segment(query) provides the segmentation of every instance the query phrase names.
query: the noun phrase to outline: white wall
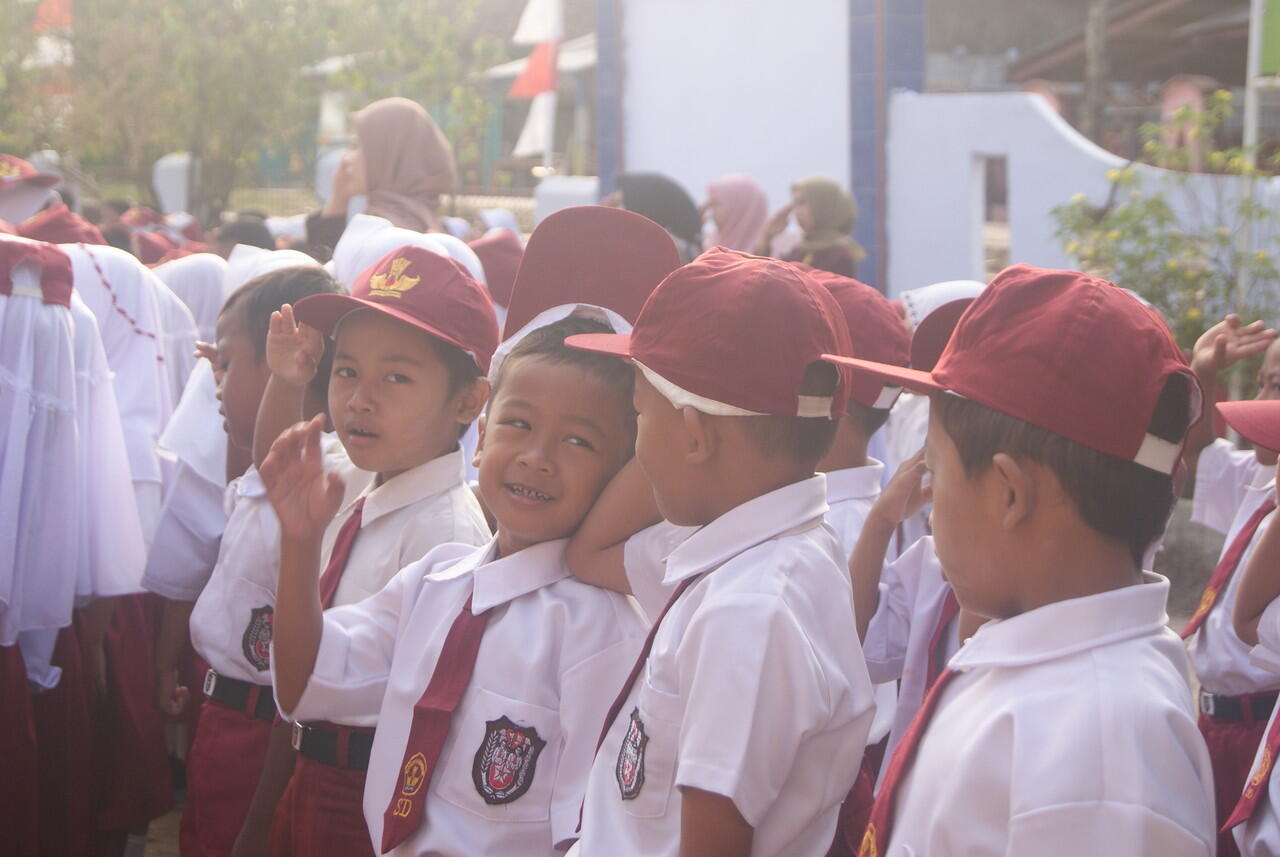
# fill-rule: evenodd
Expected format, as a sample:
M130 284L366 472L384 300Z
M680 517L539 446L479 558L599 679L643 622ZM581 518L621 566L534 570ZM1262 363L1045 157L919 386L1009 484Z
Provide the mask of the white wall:
M771 0L626 0L623 11L623 65L624 169L661 171L678 180L701 204L708 182L728 173L744 172L762 184L774 208L789 200L791 182L813 174L826 174L847 186L850 180L848 0L798 0L784 5Z

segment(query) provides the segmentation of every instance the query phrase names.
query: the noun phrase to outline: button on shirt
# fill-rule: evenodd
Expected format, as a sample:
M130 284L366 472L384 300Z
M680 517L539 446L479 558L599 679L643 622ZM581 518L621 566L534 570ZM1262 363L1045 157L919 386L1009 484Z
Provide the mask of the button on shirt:
M865 657L872 680L879 683L899 681L899 693L885 758L889 758L922 705L928 682L929 649L950 587L943 579L931 536L924 536L883 570L880 588L880 600L863 643ZM943 636L940 647L943 664L959 649L957 617Z
M1233 835L1243 857L1272 857L1280 853L1280 778L1273 771L1270 775L1266 791L1260 798L1249 821L1234 828ZM1253 666L1280 677L1280 598L1268 605L1258 625L1259 644L1252 649L1250 657ZM1264 742L1260 744L1251 767L1250 780L1258 773L1266 735L1270 733L1280 706L1276 706L1264 734Z
M1211 693L1235 696L1280 689L1280 675L1257 667L1249 658L1250 647L1241 641L1234 631L1232 616L1243 570L1262 535L1276 518L1275 512L1264 518L1222 593L1199 629L1187 642L1191 660L1203 688ZM1197 470L1196 500L1201 503L1202 488L1207 502L1214 498L1225 508L1235 508L1235 513L1227 530L1222 553L1228 550L1240 530L1260 506L1275 494L1274 469L1248 465L1239 452L1220 446L1221 440L1204 451L1212 451L1206 470L1203 454ZM1257 462L1250 451L1247 458ZM1246 473L1251 481L1241 481Z
M888 856L979 857L983 855L1205 857L1213 853L1216 838L1212 775L1207 752L1196 725L1187 678L1187 661L1180 639L1165 627L1168 581L1147 572L1143 584L1053 604L980 628L947 666L960 673L946 687L919 746L916 759L900 788Z
M449 628L470 595L475 613L491 610L471 681L453 720L437 769L431 777L423 824L392 853L398 855L486 855L554 857L557 845L572 840L601 722L639 652L646 625L623 596L576 581L564 565L564 539L540 544L498 559L495 542L479 548L446 544L403 570L381 591L363 603L327 610L315 668L297 708L286 715L301 719L378 718L363 806L373 844L382 840L383 815L397 781L415 706L429 682ZM504 728L537 737L535 753L497 758L494 747ZM521 786L485 796L481 789L491 765L505 762Z
M582 857L675 857L680 849L681 787L694 788L729 797L754 831L754 856L824 857L833 840L838 808L854 781L872 718L872 692L853 622L850 585L835 535L822 521L827 511L825 480L818 476L750 500L684 539L660 567L646 570L672 589L682 581L705 574L682 595L661 624L644 668L607 734L591 770L578 853ZM635 581L643 571L628 566L628 577Z

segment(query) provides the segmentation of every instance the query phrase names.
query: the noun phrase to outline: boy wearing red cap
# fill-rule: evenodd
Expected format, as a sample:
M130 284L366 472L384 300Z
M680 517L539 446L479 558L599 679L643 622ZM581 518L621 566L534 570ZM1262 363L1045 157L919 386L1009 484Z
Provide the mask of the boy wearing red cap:
M328 413L344 451L328 462L352 482L363 472L377 474L362 493L339 509L316 542L305 545L304 562L322 570L319 602L326 608L357 603L380 591L400 569L442 544L482 545L489 537L488 523L465 481L460 436L483 408L490 388L484 377L499 336L492 306L483 289L459 263L421 247L411 246L392 251L362 274L351 295L314 295L273 315L266 354L272 373L254 434L256 459L264 444L301 415L302 394L317 370L324 335L334 336L334 352L329 382ZM367 853L369 842L361 806L376 713L341 711L325 722L295 724L292 742L298 756L289 783L278 803L273 799L287 770L288 749L277 739L245 827L257 838L270 823L273 853L308 855Z
M1186 655L1176 636L1165 628L1168 581L1141 570L1143 554L1163 529L1174 501L1173 478L1187 430L1200 414L1200 393L1189 368L1160 318L1121 290L1080 273L1015 266L1001 273L965 313L931 374L833 356L832 361L933 394L925 461L931 473L935 547L962 609L988 621L947 664L885 769L860 854L1069 855L1210 855L1214 847L1212 779L1206 748L1195 727L1188 692Z
M1274 519L1276 453L1263 446L1243 451L1225 439L1216 439L1208 419L1188 439L1188 458L1196 479L1191 519L1226 535L1223 547L1197 608L1183 632L1200 685L1200 725L1213 761L1219 825L1225 822L1248 777L1249 766L1280 690L1280 674L1251 662L1249 645L1237 636L1231 624L1240 575L1257 542ZM1258 400L1266 401L1280 397L1280 347L1274 344L1275 331L1264 330L1261 322L1245 325L1232 315L1201 336L1192 353L1192 366L1206 391L1219 388L1218 374L1238 361L1267 349L1258 376ZM1219 836L1219 857L1235 855L1237 846L1228 832Z
M803 271L783 263L716 248L669 276L646 302L631 336L580 336L568 340L575 347L630 357L636 371L637 465L617 477L586 541L573 566L575 573L636 594L654 622L642 653L606 717L587 788L578 853L586 857L622 854L825 855L834 834L839 807L855 778L873 714L872 690L852 625L851 593L838 540L827 524L826 482L814 469L829 447L848 398L848 375L825 371L820 355L851 348L841 308L829 292ZM661 517L677 527L699 527L658 562L642 561L653 552L633 550L628 538ZM857 747L848 757L836 750Z
M493 389L478 448L479 492L498 524L496 537L483 547L443 546L402 571L383 591L358 604L319 614L314 560L306 558L337 501L334 475L323 473L316 443L317 425L295 428L275 444L263 472L284 533L273 667L281 708L301 717L377 713L378 727L371 751L364 808L374 846L378 853L552 857L572 838L599 726L614 687L640 647L644 625L624 598L575 581L564 564L564 545L610 477L632 453L635 429L630 369L618 359L566 349L565 336L630 328L610 308L577 306L584 284L647 293L657 280L634 275L666 259L668 272L679 263L675 248L659 227L627 212L591 208L564 211L544 221L532 238L515 287L510 320L521 328L493 355ZM567 264L575 277L549 276Z

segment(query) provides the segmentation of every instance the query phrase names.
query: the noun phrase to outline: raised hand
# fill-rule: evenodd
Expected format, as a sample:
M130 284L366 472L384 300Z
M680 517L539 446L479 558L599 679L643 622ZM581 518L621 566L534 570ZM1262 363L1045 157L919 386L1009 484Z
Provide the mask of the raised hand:
M284 304L279 311L273 312L270 321L266 345L266 357L268 365L273 374L294 387L303 387L314 378L320 360L323 355L324 341L320 332L305 324L296 322L291 304Z
M275 440L259 472L280 523L282 539L298 542L319 541L340 507L344 490L343 480L335 473L324 471L319 439L324 419L322 414L311 420L288 429Z
M1203 334L1194 345L1191 358L1192 369L1202 381L1211 381L1217 374L1244 359L1262 352L1276 339L1277 333L1274 329L1265 328L1263 321L1259 320L1245 325L1238 315L1230 314Z
M895 526L919 512L931 498L930 487L924 481L927 470L924 460L924 450L922 449L914 455L903 462L883 490L873 506L872 512Z

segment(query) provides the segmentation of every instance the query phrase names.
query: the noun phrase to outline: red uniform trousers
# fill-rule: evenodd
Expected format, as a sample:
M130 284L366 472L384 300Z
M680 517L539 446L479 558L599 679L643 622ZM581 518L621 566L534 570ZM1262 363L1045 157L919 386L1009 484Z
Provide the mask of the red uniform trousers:
M264 765L273 723L211 700L206 699L201 711L194 738L187 757L187 797L180 827L179 840L181 857L225 857L231 850L247 816Z
M363 800L366 772L333 766L308 759L299 755L290 781L277 807L272 824L269 853L273 857L372 857L375 853L363 812Z
M0 723L4 724L0 731L0 785L0 830L4 831L5 848L17 857L37 857L39 841L39 790L35 784L40 783L35 720L24 661L18 645L0 647Z
M839 811L835 837L827 857L855 857L859 850L875 799L875 786L888 742L887 736L879 742L866 747L858 774L854 784Z
M1267 720L1247 719L1240 721L1223 721L1202 713L1197 722L1207 745L1213 769L1217 825L1219 830L1231 814L1242 793L1250 772L1255 755L1265 733ZM1217 857L1239 857L1239 851L1230 830L1218 835Z

